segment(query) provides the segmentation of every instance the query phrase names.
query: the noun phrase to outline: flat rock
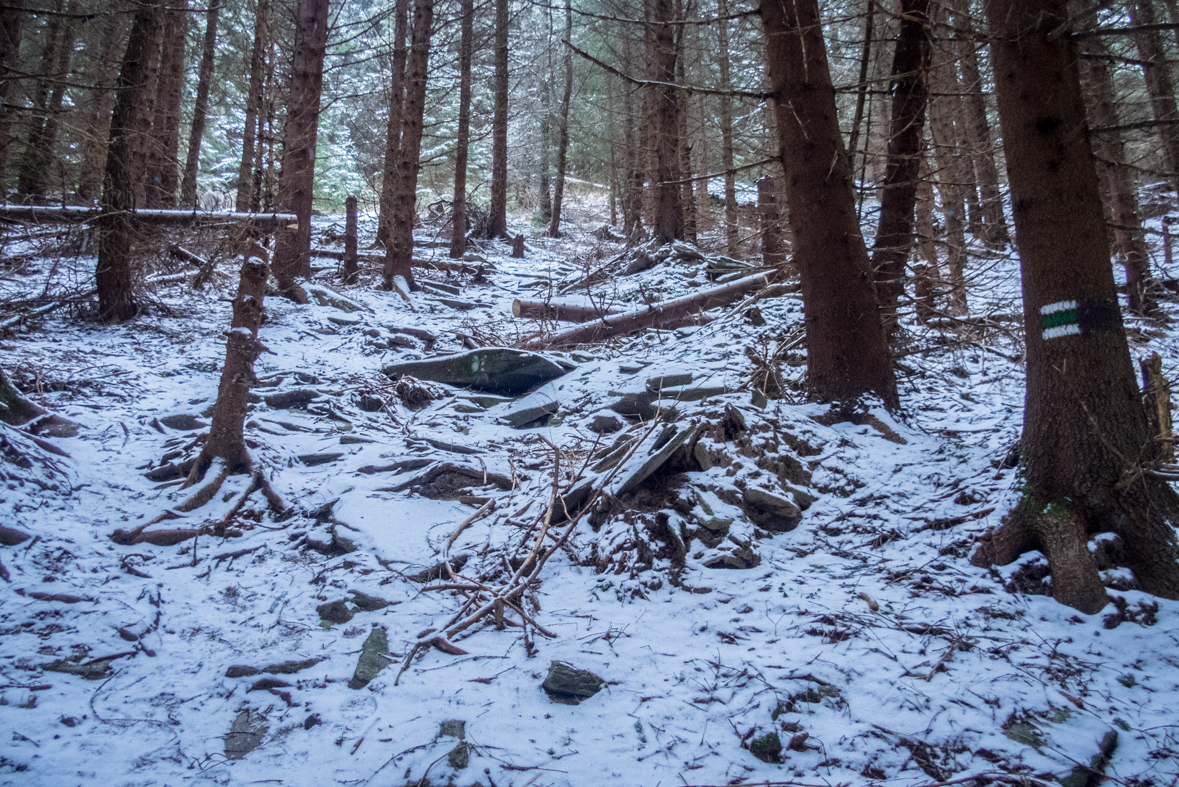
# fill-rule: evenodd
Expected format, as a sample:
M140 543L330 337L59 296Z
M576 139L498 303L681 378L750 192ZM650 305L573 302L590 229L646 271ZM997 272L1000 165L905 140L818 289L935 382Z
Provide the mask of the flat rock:
M169 428L180 431L192 431L206 427L208 424L194 415L180 414L176 415L166 416L159 419L160 423Z
M226 759L235 760L241 759L259 746L268 728L263 724L264 716L249 709L245 709L239 713L232 724L230 732L224 737L224 748Z
M15 546L32 538L29 534L23 532L7 526L0 525L0 545L7 546Z
M650 378L646 381L646 389L650 392L656 392L663 391L670 388L684 386L690 384L694 376L690 373L680 373L674 374L658 376Z
M501 418L502 422L514 428L519 429L534 425L540 426L559 410L560 403L554 400L539 402L522 402L511 408Z
M323 657L301 660L296 660L283 662L267 666L261 671L267 674L294 674L309 668L327 659Z
M344 456L344 453L321 453L315 454L299 455L298 460L309 467L332 463Z
M232 665L226 670L225 677L230 678L251 677L260 673L259 669L255 667L246 665Z
M590 427L591 431L600 434L611 434L620 431L623 427L623 423L616 416L596 415Z
M788 532L794 529L801 520L802 514L800 507L790 500L766 490L749 486L742 494L743 508L751 521L763 528L772 532Z
M363 645L354 674L347 687L357 690L365 687L381 671L388 665L388 649L387 634L384 628L375 625Z
M286 409L303 406L317 399L320 395L317 391L309 389L298 389L274 394L264 397L264 401L271 409Z
M483 348L458 354L420 361L405 362L386 366L383 370L386 375L395 378L410 376L423 380L470 388L477 391L504 396L520 396L571 371L574 366L560 363L541 354L508 348Z
M563 704L576 705L599 692L604 684L604 680L592 672L579 669L562 662L552 661L546 678L541 687L553 701Z

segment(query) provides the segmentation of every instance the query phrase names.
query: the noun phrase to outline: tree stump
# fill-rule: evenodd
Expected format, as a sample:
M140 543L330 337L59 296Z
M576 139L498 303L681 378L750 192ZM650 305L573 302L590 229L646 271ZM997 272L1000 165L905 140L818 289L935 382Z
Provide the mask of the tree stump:
M511 257L519 259L525 257L525 239L523 235L519 234L514 237L512 243L512 250Z

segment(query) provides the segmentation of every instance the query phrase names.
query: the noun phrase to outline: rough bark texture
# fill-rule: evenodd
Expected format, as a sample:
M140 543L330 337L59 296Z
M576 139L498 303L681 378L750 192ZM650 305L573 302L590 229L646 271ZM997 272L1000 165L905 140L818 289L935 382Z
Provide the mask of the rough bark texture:
M0 17L0 197L6 196L6 165L9 146L13 138L10 134L12 115L8 108L13 100L17 82L12 72L17 68L25 14L23 12L24 0L17 0L9 3L9 10Z
M726 250L731 255L736 254L738 241L737 222L738 218L735 182L733 142L733 117L731 96L724 94L719 97L722 144L722 167L724 171L724 194ZM728 0L718 0L718 14L722 19L717 24L719 50L718 59L720 81L719 86L722 91L730 90L729 44L727 22L723 19L729 15Z
M377 242L387 248L390 240L390 229L393 218L393 204L398 176L397 166L400 161L404 102L408 28L409 0L397 0L395 7L394 39L385 153L378 219Z
M508 57L509 29L508 0L495 0L495 29L494 52L495 69L492 159L492 170L488 227L488 235L493 238L507 235L506 205L507 201L507 147L509 80Z
M573 76L572 50L566 45L564 59L565 79L558 119L557 164L553 196L551 221L548 233L551 238L560 237L560 222L564 193L567 158L569 142L569 111L572 92ZM570 0L566 0L565 42L570 44L572 33L572 16Z
M188 22L188 0L174 0L165 14L160 68L154 105L154 119L149 161L146 205L150 208L175 208L179 181L179 167L180 117L185 71L185 45Z
M1179 188L1179 108L1176 101L1175 82L1166 58L1159 30L1150 28L1157 22L1151 0L1138 0L1133 5L1133 23L1140 27L1135 37L1154 118L1159 123L1157 129L1162 145L1163 162L1166 173L1174 188Z
M653 115L650 143L655 155L654 169L655 211L652 229L654 238L660 245L684 238L682 190L676 181L680 180L679 146L680 118L680 107L675 86L677 53L675 38L673 5L671 0L647 0L651 47L648 64L650 79L660 84L649 89Z
M253 245L241 269L238 292L234 300L232 322L226 345L226 357L208 438L191 470L185 485L190 486L201 481L215 459L223 459L230 474L250 469L251 462L244 438L244 425L251 384L255 382L254 363L263 349L258 333L262 320L268 270L265 250Z
M357 226L357 197L350 195L346 200L345 246L343 256L343 281L347 284L355 284L358 278L358 249Z
M795 258L800 269L808 347L808 373L811 395L822 401L849 401L869 392L877 395L889 406L897 405L896 385L871 278L871 270L856 214L851 169L839 129L817 0L765 0L760 9L766 34L770 84L776 98L777 125L786 184L788 214L794 232Z
M937 188L941 201L946 242L948 249L947 260L950 290L950 311L963 314L967 309L965 277L967 212L964 184L969 175L962 166L962 160L957 151L953 120L953 114L956 104L951 96L941 95L930 101L930 130L933 143L937 173ZM935 91L943 93L953 89L953 84L947 80L947 66L931 70L931 81Z
M137 7L127 48L117 85L118 99L113 113L101 206L106 215L98 223L98 260L96 270L96 283L99 299L99 318L105 322L122 322L135 316L137 310L132 291L131 253L133 242L131 217L121 211L136 207L135 190L142 187L143 172L135 152L141 141L149 134L151 117L149 95L154 80L151 74L154 59L151 51L158 42L162 13L159 0L146 0Z
M467 219L466 186L470 133L471 75L473 53L473 0L461 0L460 81L460 90L458 124L456 142L452 237L449 256L454 259L461 259L466 252L467 238Z
M865 102L868 91L868 76L874 33L875 7L876 3L868 2L859 68L857 97L848 146L851 166L855 171L855 158L858 151L859 137L864 114ZM898 47L901 42L898 37Z
M89 79L95 85L83 107L83 123L86 135L82 144L82 161L77 190L78 197L85 203L91 203L100 196L107 155L112 114L117 100L117 94L114 89L120 70L131 15L127 13L112 13L102 19L103 29L98 62ZM115 6L116 10L123 8L120 3Z
M255 11L255 29L250 62L249 81L244 121L242 155L239 167L235 207L238 212L248 212L255 203L255 195L259 185L254 177L255 171L256 143L260 134L259 109L263 96L266 41L269 16L269 0L257 0Z
M207 16L201 61L199 71L197 92L195 101L187 155L181 187L181 205L188 207L197 207L197 177L199 169L200 153L207 117L209 96L214 70L218 22L221 0L210 0Z
M53 155L68 76L74 47L76 19L73 15L74 3L64 4L58 0L56 10L64 14L50 17L42 56L41 77L34 92L34 115L31 120L32 127L21 160L17 196L22 201L38 201L44 196L53 162Z
M1127 297L1130 310L1141 315L1153 314L1157 306L1150 288L1150 275L1145 239L1140 220L1133 173L1127 165L1126 153L1120 131L1095 135L1092 140L1096 166L1112 224L1115 246L1127 276ZM1084 87L1090 126L1113 127L1119 125L1112 84L1104 43L1099 37L1084 39L1088 56L1080 61L1082 83Z
M298 216L298 229L293 232L282 232L277 236L273 264L273 272L281 290L299 298L294 279L310 274L311 215L312 209L316 147L324 62L328 32L329 0L299 0L296 15L296 32L287 120L284 137L281 177L278 191L283 209Z
M765 267L777 267L785 263L786 255L780 224L783 219L778 198L778 189L774 178L767 176L757 180L758 198L758 212L760 223L762 262Z
M991 32L1000 117L1013 200L1017 244L1021 261L1027 356L1027 391L1021 453L1024 498L1002 526L983 541L975 562L1009 562L1028 549L1039 548L1048 556L1054 597L1088 614L1098 612L1108 600L1086 542L1089 533L1113 530L1121 537L1126 560L1143 591L1179 599L1179 551L1173 527L1179 513L1179 499L1166 483L1146 472L1151 456L1151 442L1120 315L1092 154L1085 121L1075 46L1069 37L1056 34L1068 19L1064 0L993 0L985 5Z
M413 230L416 213L415 205L423 128L429 56L434 10L433 0L416 0L411 40L407 62L400 152L396 168L397 178L391 207L390 241L386 250L384 277L386 288L393 289L396 277L402 277L411 289L417 289L412 272Z
M931 50L929 34L929 0L902 0L902 15L894 55L891 87L892 103L887 168L882 187L881 209L873 250L872 265L886 329L895 325L897 305L904 292L905 268L913 239L913 222L922 152L921 148L928 91L927 82Z

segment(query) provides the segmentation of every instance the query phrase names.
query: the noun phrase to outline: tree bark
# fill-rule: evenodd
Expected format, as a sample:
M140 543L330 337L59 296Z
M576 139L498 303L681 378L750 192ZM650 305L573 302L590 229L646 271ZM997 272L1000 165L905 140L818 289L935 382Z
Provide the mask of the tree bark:
M36 113L32 120L32 126L21 161L17 191L18 200L35 203L43 198L53 163L53 154L74 46L76 20L74 2L64 4L59 0L55 6L59 14L50 17L42 56L41 76L35 89L34 106Z
M680 106L675 86L677 54L675 30L673 24L675 17L672 0L646 0L648 7L648 22L651 38L648 67L651 81L662 83L649 89L653 115L651 146L655 154L654 170L655 214L652 228L655 241L661 245L682 239L684 235L684 221L682 191L679 184L681 170L679 161L680 129Z
M255 203L255 194L259 187L255 174L256 143L260 134L259 110L263 97L266 40L269 21L269 0L256 0L254 35L249 69L249 80L244 120L242 153L239 169L235 205L238 212L248 212Z
M1102 184L1112 222L1115 244L1126 273L1128 306L1136 314L1149 315L1158 307L1150 290L1151 281L1145 239L1140 220L1133 174L1128 166L1121 133L1114 131L1093 136L1092 142L1099 178ZM1099 37L1084 38L1087 56L1080 61L1082 82L1091 126L1115 127L1120 124L1115 102L1112 79L1106 60L1108 53Z
M795 258L800 269L808 347L808 378L813 398L848 403L864 394L877 394L889 407L898 405L896 385L871 278L871 268L857 218L851 168L840 133L817 0L769 0L761 5L761 15L766 34L769 77L775 98L780 154L785 175L789 218L794 232Z
M1176 102L1175 83L1165 55L1159 30L1146 27L1136 32L1135 37L1154 118L1158 124L1156 128L1161 140L1165 174L1175 188L1179 189L1179 107ZM1141 27L1154 25L1156 21L1152 0L1136 0L1132 7L1133 23Z
M252 464L244 438L244 426L251 385L256 382L254 363L264 348L258 337L263 315L263 305L268 274L265 250L255 245L249 251L241 269L238 292L233 302L233 316L226 344L226 356L208 438L192 468L184 486L189 488L202 480L215 459L225 461L225 471L231 474L249 471Z
M345 284L356 284L358 277L358 249L357 226L357 198L353 195L349 195L346 200L345 248L343 255L343 280Z
M210 0L207 14L201 63L199 69L198 83L186 161L181 186L180 204L185 207L197 207L197 179L200 161L200 153L207 117L209 96L214 70L218 23L221 0Z
M563 202L569 140L569 111L572 91L573 75L572 50L567 46L571 43L572 29L572 16L570 0L566 0L565 5L566 25L565 23L564 85L558 119L557 163L553 197L551 222L548 232L549 237L560 238L560 221Z
M99 60L90 78L94 85L84 106L82 125L86 129L82 149L82 160L77 189L78 196L84 203L91 203L100 196L107 155L111 120L117 97L114 87L118 78L131 17L130 13L111 13L101 20L104 26L99 52ZM113 10L124 11L124 5L118 2Z
M117 84L118 99L113 113L101 204L101 208L107 215L100 220L98 228L98 259L95 276L99 299L99 318L104 322L122 322L133 318L138 310L132 291L131 253L133 241L131 218L123 211L136 207L136 189L142 185L143 172L135 152L142 139L149 134L151 117L149 96L153 83L153 50L158 46L162 13L159 0L143 0L138 6L134 16L130 38Z
M921 149L928 92L928 75L931 54L929 0L901 0L901 18L894 55L891 85L892 104L890 128L887 150L887 167L882 189L880 216L873 246L872 266L886 330L895 327L897 305L904 292L905 269L913 239L913 222L922 153Z
M0 17L0 199L7 197L7 162L9 145L14 138L10 133L12 114L8 106L12 103L18 79L14 73L17 69L25 15L24 10L24 0L12 0L8 11Z
M780 227L782 218L777 192L777 185L774 178L766 176L757 180L758 202L758 212L760 223L762 262L764 267L775 268L785 263L786 255Z
M148 169L146 205L150 208L173 208L176 204L179 175L180 112L183 94L185 63L185 45L188 23L188 0L176 0L165 14L160 68L154 105L154 119Z
M858 148L861 125L864 115L865 101L868 91L868 76L874 33L874 15L876 3L868 0L864 34L859 67L857 97L848 146L850 161L853 172L856 170L855 163ZM901 42L898 37L898 47ZM902 15L902 26L904 20Z
M297 277L310 275L311 216L312 212L318 126L329 17L329 0L299 0L296 12L296 29L287 120L283 140L283 157L278 191L283 209L298 216L298 229L293 232L282 232L277 236L272 269L280 290L298 300L302 300L301 289L295 287Z
M1097 180L1085 121L1075 46L1071 38L1057 34L1068 21L1064 0L993 0L985 5L991 32L999 110L1014 208L1017 247L1021 261L1027 357L1027 391L1020 457L1023 480L1023 500L999 529L985 538L974 562L1009 563L1028 549L1039 548L1048 556L1055 599L1091 615L1109 601L1086 543L1089 533L1113 530L1120 536L1127 563L1143 591L1179 599L1179 550L1173 526L1179 517L1179 498L1166 482L1149 474L1152 447L1119 310Z
M397 167L401 154L407 49L409 0L397 0L395 7L394 48L393 53L385 153L378 219L377 242L387 248L390 242L391 225L393 218L392 207L398 179Z
M937 173L937 188L941 201L946 241L948 248L947 262L950 288L950 311L959 314L967 312L967 297L965 283L967 209L964 186L970 178L962 166L963 161L957 150L953 119L957 101L944 94L954 89L946 74L947 65L931 70L931 82L935 91L942 94L930 99L930 130L933 143Z
M434 0L416 0L410 48L407 63L400 152L396 168L398 175L391 205L390 243L387 247L384 270L384 282L387 289L394 290L397 277L403 278L410 290L417 289L412 270L413 232L417 184L420 167L420 154L423 129L429 54L433 22Z
M507 200L507 157L509 78L508 56L509 34L509 0L495 0L495 13L494 66L495 70L494 93L494 107L492 129L492 171L488 228L488 235L493 238L507 236L506 204Z
M738 212L736 198L733 141L733 124L732 97L724 92L719 97L720 109L719 116L722 140L722 167L724 171L724 195L726 248L729 255L737 254L738 236ZM718 46L719 88L723 91L730 90L730 58L727 22L725 18L729 15L728 0L718 0L718 15L720 19L717 24Z
M460 91L458 125L456 141L452 239L449 254L452 259L461 259L466 252L467 240L467 211L466 188L470 134L471 75L473 55L473 29L474 9L473 0L461 0L460 81Z

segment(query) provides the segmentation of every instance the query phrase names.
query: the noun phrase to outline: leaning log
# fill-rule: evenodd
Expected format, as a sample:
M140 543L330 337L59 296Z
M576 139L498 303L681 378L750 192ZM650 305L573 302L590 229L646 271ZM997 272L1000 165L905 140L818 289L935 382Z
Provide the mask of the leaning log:
M295 214L275 213L208 212L192 210L134 209L126 211L135 223L143 225L178 226L198 226L229 223L249 223L261 230L270 232L298 224ZM84 206L9 206L0 207L0 220L25 221L40 223L87 223L95 220L104 213L98 208Z
M694 316L713 308L725 306L771 285L773 281L774 272L756 274L722 286L698 292L692 295L653 305L640 310L609 316L593 322L533 340L524 345L525 349L557 348L601 341L614 336L629 334L647 327L670 328L689 324Z
M617 309L604 309L593 306L585 306L537 301L524 301L517 299L512 304L513 317L579 323L584 323L592 321L608 316L623 313Z

